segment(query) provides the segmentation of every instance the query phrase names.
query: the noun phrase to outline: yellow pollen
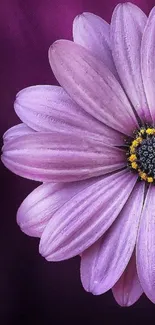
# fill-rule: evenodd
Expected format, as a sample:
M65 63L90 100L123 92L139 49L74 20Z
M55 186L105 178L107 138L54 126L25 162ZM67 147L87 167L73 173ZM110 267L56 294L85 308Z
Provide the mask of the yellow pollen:
M152 177L148 177L147 180L150 184L151 183L153 182L153 178Z
M150 149L150 144L149 139L153 140L154 143L155 133L155 127L150 127L146 128L142 127L137 133L135 131L135 139L131 142L127 153L128 158L128 163L129 167L137 171L138 174L141 180L145 181L151 184L151 183L155 183L154 168L152 172L152 167L149 167L152 163L155 168L155 164L152 161L152 156L154 159L155 155L155 152ZM143 144L143 139L144 141L145 139L144 144L148 144L144 147L146 147L147 157L144 152L145 148L141 145ZM149 157L150 159L150 164L147 160L148 156L150 153L151 150L151 154ZM143 166L143 162L145 163ZM142 165L142 169L141 171L141 167Z
M136 162L132 162L131 165L131 166L133 169L137 169L138 167L137 163Z
M141 134L144 135L145 134L145 130L143 129L141 129L139 133L140 136Z
M151 135L155 134L155 129L151 128L148 128L146 131L147 134Z
M133 154L129 157L129 161L132 162L136 161L137 159L137 158L135 154Z
M138 143L139 145L141 143L143 139L141 138L143 137L137 137L136 140Z
M130 155L131 155L136 152L136 149L134 147L130 147Z
M135 147L131 145L130 148L130 154L134 154L136 152L136 148Z
M137 140L133 140L132 145L133 147L137 147L139 143L138 142Z
M138 137L134 140L133 141L130 147L131 148L136 148L142 141L143 140L142 137Z
M146 173L143 172L139 170L139 176L140 176L142 180L147 180L147 176Z

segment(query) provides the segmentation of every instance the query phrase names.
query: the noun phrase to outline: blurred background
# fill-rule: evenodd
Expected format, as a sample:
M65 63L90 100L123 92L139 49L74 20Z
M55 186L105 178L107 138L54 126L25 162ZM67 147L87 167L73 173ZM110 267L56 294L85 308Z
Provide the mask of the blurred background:
M38 239L28 237L22 233L16 223L16 211L23 200L39 183L17 177L10 172L0 163L0 286L0 325L25 324L65 324L66 322L74 324L112 324L136 324L140 321L146 321L150 324L155 324L155 307L146 297L142 297L132 308L122 308L117 305L110 291L102 296L94 296L84 291L80 281L79 267L80 261L79 257L64 262L54 263L47 262L38 253ZM25 87L38 84L57 84L49 65L47 53L50 45L57 39L72 39L72 23L75 16L85 11L95 13L110 22L110 18L115 5L124 1L108 0L0 0L0 138L1 146L3 133L10 127L20 122L13 109L13 103L17 92ZM154 0L136 0L131 2L136 4L148 14L150 10L155 4Z

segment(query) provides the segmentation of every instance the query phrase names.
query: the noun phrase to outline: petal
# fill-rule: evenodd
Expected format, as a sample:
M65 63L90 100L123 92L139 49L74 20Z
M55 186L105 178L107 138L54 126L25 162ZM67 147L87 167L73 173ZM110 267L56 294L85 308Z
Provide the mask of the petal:
M112 52L117 71L119 75L120 79L125 90L137 112L139 116L142 120L150 122L151 118L146 99L141 73L141 58L140 54L142 35L146 24L147 18L143 11L135 5L130 3L126 3L120 4L115 8L112 18L111 25L111 40Z
M78 194L60 209L55 214L48 224L43 233L40 244L40 252L48 261L55 261L64 260L80 254L102 236L102 235L110 226L116 218L127 200L135 184L137 177L126 170L122 170L124 171L118 172L113 175L98 179L94 179L94 183Z
M43 231L49 221L52 217L55 212L59 209L67 202L76 194L87 187L89 185L93 183L93 179L90 180L72 183L67 184L63 183L55 184L57 183L47 183L43 184L36 188L33 192L28 195L19 208L17 214L17 222L23 232L30 236L37 237L41 237Z
M118 281L112 289L113 294L115 299L120 306L128 307L132 305L139 299L143 292L142 287L141 287L137 273L136 265L136 261L135 254L133 254L126 269Z
M110 27L108 23L104 20L98 16L88 12L85 12L80 15L76 16L73 23L73 38L74 42L80 45L81 45L92 52L92 53L96 58L101 60L108 68L113 74L117 76L116 68L115 68L111 52L110 45L111 47L110 40Z
M81 277L82 283L86 291L89 291L96 295L102 294L112 288L118 280L124 271L130 259L134 249L136 242L137 234L142 207L144 196L144 184L137 184L133 190L131 195L117 218L105 235L100 238L96 243L89 248L82 254L81 265ZM123 193L123 187L122 190Z
M126 165L126 156L125 151L117 148L108 146L94 138L84 137L84 138L72 132L60 133L55 132L45 133L36 132L36 133L23 136L8 142L9 143L4 144L3 151L2 160L5 166L16 174L28 178L44 182L67 182L85 179L105 174L123 167Z
M147 193L147 194L141 220L138 239L136 256L137 258L137 269L139 278L143 289L145 293L151 301L155 303L155 208L154 210L155 202L155 187L151 185Z
M17 138L23 135L31 134L35 134L33 133L36 132L23 123L21 123L19 124L14 126L9 129L5 132L3 136L3 140L5 143L12 140L13 139Z
M38 86L40 85L26 88L21 91L17 94L16 100L14 106L16 112L20 119L30 127L37 131L45 132L54 131L58 131L64 132L69 131L80 132L78 133L84 132L83 136L87 135L96 134L96 137L102 137L101 140L109 144L113 145L118 145L122 144L123 140L123 135L112 129L100 122L95 119L76 104L61 87L55 86Z
M100 121L113 128L127 135L131 135L137 124L137 121L130 105L120 85L113 75L103 63L95 58L91 53L81 46L69 41L61 40L54 43L49 50L49 58L51 66L56 77L59 82L76 102L86 111Z
M147 21L147 24L143 35L142 42L141 51L142 71L143 82L147 99L149 107L153 121L155 121L155 91L154 93L155 85L155 72L154 74L155 66L155 50L154 46L155 32L155 7L154 7L151 12Z

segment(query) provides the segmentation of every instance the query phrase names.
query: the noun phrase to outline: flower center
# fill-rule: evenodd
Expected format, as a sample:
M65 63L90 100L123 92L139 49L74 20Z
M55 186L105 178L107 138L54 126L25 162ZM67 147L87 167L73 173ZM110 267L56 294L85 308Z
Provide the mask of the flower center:
M149 183L155 183L155 128L151 127L147 128L142 128L138 131L134 140L130 143L128 153L128 165L129 165L131 169L137 171L141 180L145 180Z

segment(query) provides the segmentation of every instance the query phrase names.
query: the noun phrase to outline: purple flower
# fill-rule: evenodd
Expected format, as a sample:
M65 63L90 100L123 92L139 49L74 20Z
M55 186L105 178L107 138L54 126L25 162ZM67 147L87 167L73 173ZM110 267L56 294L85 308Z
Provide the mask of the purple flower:
M155 199L155 93L154 89L155 79L155 55L154 50L155 28L155 9L152 10L148 18L139 8L131 3L119 4L115 9L110 26L101 18L87 12L75 18L73 25L73 34L74 42L63 40L55 42L49 50L49 61L55 75L61 86L35 86L27 88L18 93L15 103L15 110L23 123L13 127L4 134L4 142L2 160L6 167L18 175L42 182L22 203L17 214L17 221L23 231L30 236L40 237L40 252L48 261L59 261L81 254L81 278L84 288L97 296L112 288L115 299L121 306L128 306L136 302L144 291L151 301L155 302L155 213L153 208Z

